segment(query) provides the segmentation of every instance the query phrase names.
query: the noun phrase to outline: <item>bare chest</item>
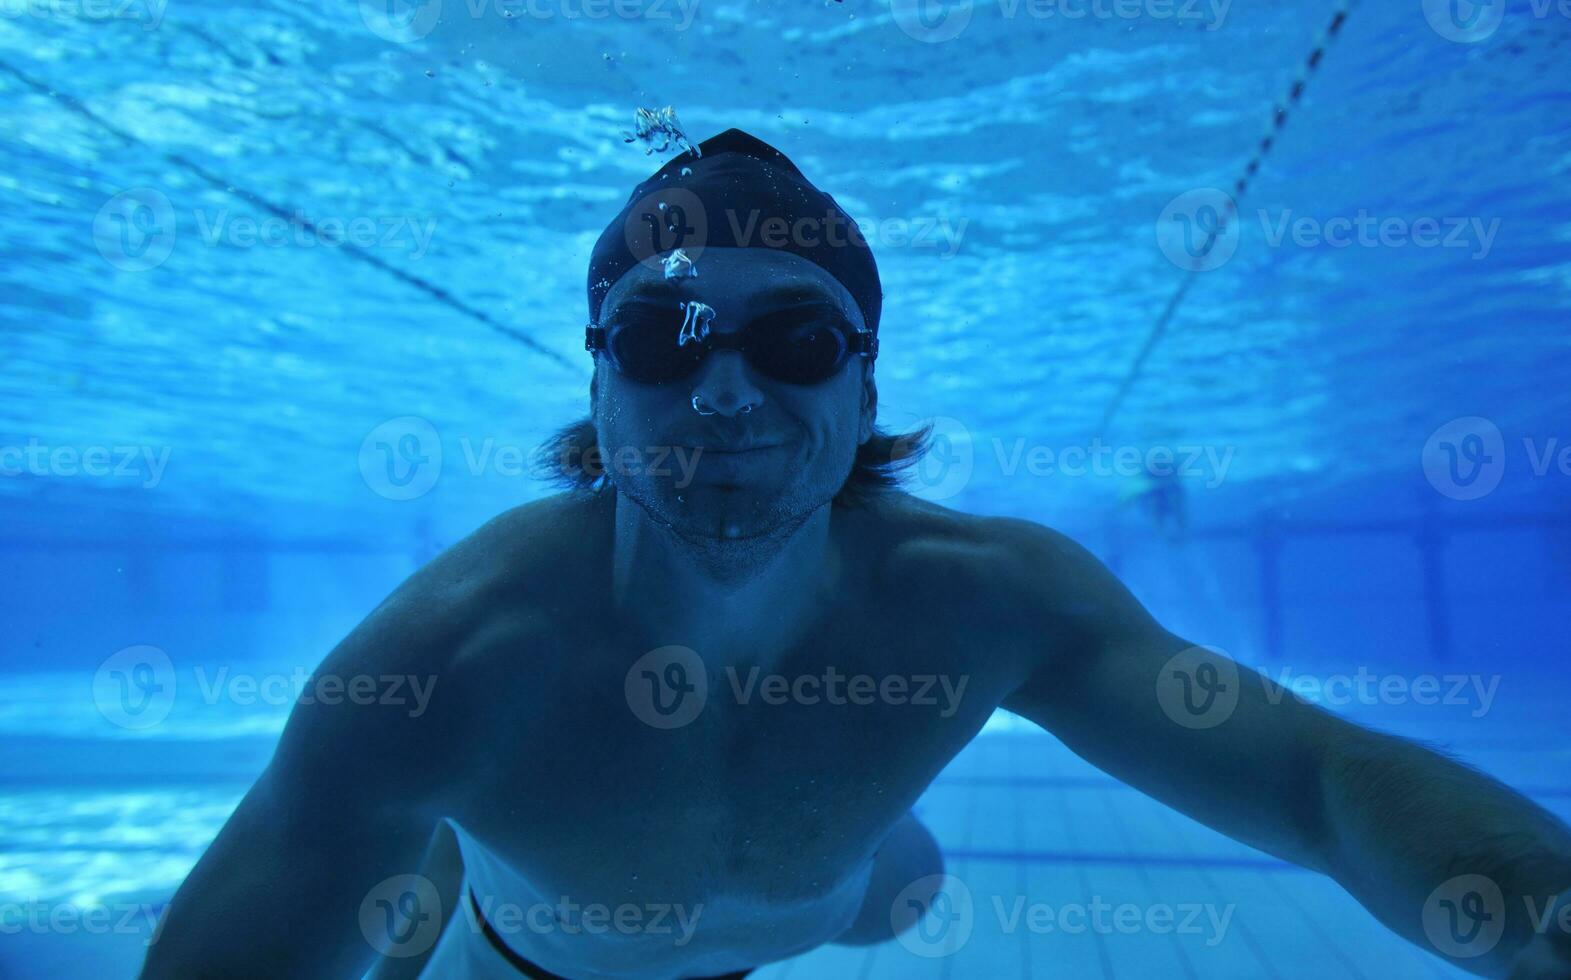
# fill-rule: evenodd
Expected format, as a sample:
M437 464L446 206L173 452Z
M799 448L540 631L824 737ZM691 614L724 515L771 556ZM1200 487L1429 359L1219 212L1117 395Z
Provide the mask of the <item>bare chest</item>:
M543 690L518 693L519 714L506 727L510 740L477 778L468 807L533 880L605 899L754 902L762 906L789 906L824 899L864 870L885 834L954 754L973 736L1002 697L999 682L950 631L915 617L902 622L839 619L826 623L790 651L763 662L717 655L680 644L649 647L586 628L555 652L562 664Z

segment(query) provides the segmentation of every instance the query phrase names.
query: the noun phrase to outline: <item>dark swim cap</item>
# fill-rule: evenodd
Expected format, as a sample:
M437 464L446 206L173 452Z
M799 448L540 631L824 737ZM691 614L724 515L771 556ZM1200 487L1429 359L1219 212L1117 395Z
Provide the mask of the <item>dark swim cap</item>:
M683 151L634 189L626 205L596 241L589 264L588 293L590 321L598 323L604 298L614 283L638 262L659 270L664 253L681 247L702 271L701 252L707 246L780 248L812 261L841 282L860 307L868 329L877 334L881 309L881 287L874 257L858 226L829 195L812 185L783 153L751 135L733 127L699 144L699 156Z

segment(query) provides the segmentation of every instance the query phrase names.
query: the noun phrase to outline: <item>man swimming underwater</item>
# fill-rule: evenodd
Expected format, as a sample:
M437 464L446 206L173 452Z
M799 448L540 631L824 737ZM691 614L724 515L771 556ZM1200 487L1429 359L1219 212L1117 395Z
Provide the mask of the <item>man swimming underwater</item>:
M1293 697L1270 697L1254 673L1164 630L1095 558L1064 536L1030 521L970 516L915 499L895 486L920 441L875 428L880 286L872 253L842 210L771 146L733 129L674 159L638 188L595 246L589 274L590 415L548 447L574 488L503 514L413 574L324 660L318 677L413 675L437 681L417 718L402 704L297 704L271 762L172 900L143 977L567 977L576 979L729 977L828 943L871 944L905 931L941 883L942 856L910 807L999 706L1032 720L1109 774L1242 842L1333 877L1392 930L1482 976L1571 977L1566 934L1547 903L1571 887L1571 829L1502 784L1412 742L1362 729ZM1475 874L1491 882L1488 947L1435 940L1432 910L1474 906Z

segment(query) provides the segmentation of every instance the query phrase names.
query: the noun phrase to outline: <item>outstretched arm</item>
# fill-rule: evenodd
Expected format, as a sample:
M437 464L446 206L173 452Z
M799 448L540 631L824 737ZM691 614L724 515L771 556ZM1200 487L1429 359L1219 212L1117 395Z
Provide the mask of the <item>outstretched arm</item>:
M1197 647L1161 628L1115 577L1079 545L1036 525L1010 522L1019 560L1010 587L1029 614L1034 635L1056 638L1023 666L1023 681L1003 706L1040 724L1082 757L1117 778L1241 842L1332 876L1390 929L1478 975L1519 978L1571 977L1571 912L1549 907L1559 892L1571 893L1571 829L1536 804L1483 773L1414 742L1367 730L1301 700L1216 651Z
M396 940L370 929L407 890L418 901L422 893L402 885L418 867L438 816L428 804L450 764L443 750L458 729L444 692L435 692L434 674L422 679L432 693L429 710L417 714L405 701L340 697L302 700L293 711L270 764L170 901L141 973L143 980L207 977L357 977ZM435 602L422 604L420 590L406 586L352 633L317 670L312 683L336 676L344 692L356 678L420 662L432 640Z

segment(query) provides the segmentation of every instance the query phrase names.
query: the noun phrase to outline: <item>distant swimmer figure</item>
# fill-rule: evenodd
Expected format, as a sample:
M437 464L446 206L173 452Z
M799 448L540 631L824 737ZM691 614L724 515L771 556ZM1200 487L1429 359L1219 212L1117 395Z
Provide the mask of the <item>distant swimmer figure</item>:
M545 451L568 488L499 516L416 572L326 657L315 677L351 691L362 678L415 678L430 697L416 710L407 697L315 698L297 703L271 762L171 901L142 973L145 978L729 978L827 944L919 943L931 924L922 917L948 882L939 846L911 810L933 779L1001 707L1033 721L1108 774L1248 845L1331 876L1393 930L1483 976L1567 977L1570 960L1547 903L1571 887L1571 829L1501 783L1415 743L1361 728L1265 685L1253 671L1165 630L1093 556L1059 533L1027 520L966 515L901 492L898 470L918 458L924 435L876 427L881 286L872 253L853 221L776 149L731 129L672 160L636 189L595 245L588 274L589 417L562 430ZM1437 937L1441 915L1479 911L1465 876L1483 876L1488 949L1466 930ZM1009 385L1008 349L989 366Z
M1120 503L1134 502L1139 506L1161 538L1171 543L1180 542L1188 531L1188 518L1185 493L1179 477L1174 469L1153 466L1148 463L1144 473L1120 494Z

